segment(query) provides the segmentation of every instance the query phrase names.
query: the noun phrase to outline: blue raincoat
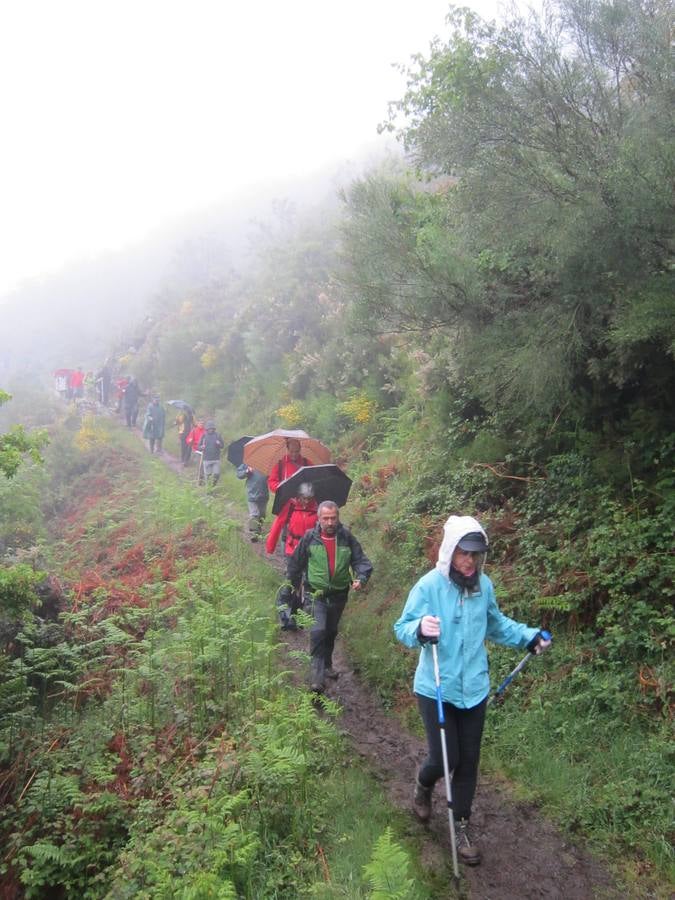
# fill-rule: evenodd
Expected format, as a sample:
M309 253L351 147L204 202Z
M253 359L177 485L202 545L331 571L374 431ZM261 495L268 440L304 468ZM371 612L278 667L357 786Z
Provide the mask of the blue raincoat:
M396 637L406 646L421 649L413 687L416 694L436 698L436 691L431 646L420 642L416 634L421 618L426 615L439 616L441 631L438 646L439 665L443 700L459 708L473 708L488 695L490 687L487 655L484 643L486 639L504 645L524 648L539 630L508 618L498 608L492 583L488 576L481 573L477 590L470 592L457 586L448 576L450 562L459 539L472 532L485 532L473 517L450 516L444 527L444 536L436 568L422 577L411 590L401 616L394 626Z

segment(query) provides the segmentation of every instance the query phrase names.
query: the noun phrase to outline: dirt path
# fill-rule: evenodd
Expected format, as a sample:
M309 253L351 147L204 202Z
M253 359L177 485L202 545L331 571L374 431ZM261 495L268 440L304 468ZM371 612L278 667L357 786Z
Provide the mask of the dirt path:
M410 830L421 842L424 861L449 887L439 898L461 896L477 900L526 900L530 898L557 898L564 900L624 900L629 896L648 898L649 894L630 894L617 886L614 877L603 864L572 843L553 825L542 817L533 804L514 801L502 787L485 776L481 776L471 819L483 850L483 863L475 868L462 867L459 895L452 884L448 827L443 784L436 785L435 811L429 826L422 826L410 814ZM343 708L337 725L348 737L357 753L372 769L373 777L380 781L391 802L400 809L409 810L414 773L425 752L424 742L403 731L399 722L386 715L373 693L362 683L348 662L342 642L338 637L334 662L341 674L338 680L328 686L327 694ZM282 634L288 650L307 649L308 639L305 632ZM184 470L179 461L165 451L161 455L162 461L185 478L194 477L194 469ZM253 543L252 547L278 571L283 571L283 561L279 553L270 559L261 543ZM244 523L246 513L227 502L229 512ZM288 655L287 666L297 668L299 680L304 677L300 664Z

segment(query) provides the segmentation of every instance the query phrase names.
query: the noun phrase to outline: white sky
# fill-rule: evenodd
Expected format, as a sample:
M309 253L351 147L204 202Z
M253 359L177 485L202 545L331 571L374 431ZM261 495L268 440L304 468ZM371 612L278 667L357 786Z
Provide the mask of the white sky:
M167 0L0 0L0 297L23 280L52 271L73 260L133 242L182 215L221 201L246 186L273 177L295 176L347 158L376 137L376 125L386 117L387 101L401 97L403 80L390 63L408 61L413 52L426 52L434 34L444 34L448 0ZM496 7L495 0L468 0L467 4L487 14Z

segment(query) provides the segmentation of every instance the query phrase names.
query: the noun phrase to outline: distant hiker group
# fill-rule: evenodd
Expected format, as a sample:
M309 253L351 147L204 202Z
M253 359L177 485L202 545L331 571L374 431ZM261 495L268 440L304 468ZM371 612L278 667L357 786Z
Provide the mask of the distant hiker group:
M107 407L109 402L112 377L110 365L106 363L96 374L91 370L85 372L81 365L74 368L58 368L52 374L55 392L65 401L78 401L83 400L96 401Z
M92 372L85 373L80 365L76 369L62 368L58 369L53 372L54 384L55 390L64 401L83 399L85 395L85 383L88 388L93 389L94 383L94 377Z

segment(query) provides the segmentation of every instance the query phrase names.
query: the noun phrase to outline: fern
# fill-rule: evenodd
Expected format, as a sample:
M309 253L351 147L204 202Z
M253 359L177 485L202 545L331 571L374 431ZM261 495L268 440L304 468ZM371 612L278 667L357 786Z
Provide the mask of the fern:
M372 888L371 900L415 900L418 896L414 880L409 875L409 860L407 854L393 839L391 828L387 828L375 843L371 862L364 867L364 872Z

